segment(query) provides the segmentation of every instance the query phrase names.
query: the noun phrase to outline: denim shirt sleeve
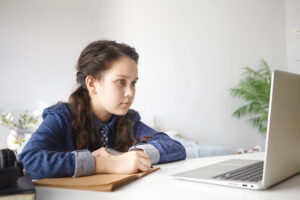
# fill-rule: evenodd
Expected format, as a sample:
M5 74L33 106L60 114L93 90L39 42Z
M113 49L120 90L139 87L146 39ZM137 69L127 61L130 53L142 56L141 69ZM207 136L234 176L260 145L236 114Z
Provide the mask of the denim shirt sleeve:
M87 150L79 150L71 152L75 155L75 171L73 177L76 177L89 175L94 174L95 167L94 164L94 159L91 152L90 151L86 149Z
M65 141L70 139L70 137L66 137L66 133L64 119L59 115L55 113L49 113L44 119L42 123L33 135L25 146L22 152L19 156L23 163L25 168L25 173L33 179L38 179L50 177L69 177L74 176L87 175L93 173L94 161L89 157L91 153L86 151L72 151L72 150L69 145L71 141ZM89 161L79 167L80 160L84 160L84 156ZM83 168L87 170L81 169Z
M139 143L134 146L134 147L139 148L139 147L145 151L147 154L147 149L150 149L151 152L156 152L150 147L145 145L145 143L141 143L143 137L146 136L154 136L154 138L147 141L147 144L149 144L155 148L159 152L158 163L164 163L179 160L185 159L186 157L186 153L185 149L182 145L182 144L166 135L165 133L156 131L139 120L140 119L139 114L137 117L138 120L135 120L134 124L134 128L135 136ZM151 161L151 155L148 154L150 158ZM156 159L155 157L154 160ZM152 163L155 164L157 163Z

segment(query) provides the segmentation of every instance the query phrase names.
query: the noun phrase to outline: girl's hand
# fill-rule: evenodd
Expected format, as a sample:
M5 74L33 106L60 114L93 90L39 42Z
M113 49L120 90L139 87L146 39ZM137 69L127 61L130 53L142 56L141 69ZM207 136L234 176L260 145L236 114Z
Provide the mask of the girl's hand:
M102 147L101 148L96 150L92 152L93 157L100 156L100 157L104 157L115 156L115 155L110 153L106 151L106 148Z
M151 162L148 155L146 153L139 151L130 151L118 156L103 157L97 156L95 158L95 173L103 173L124 174L130 174L137 173L140 171L144 172L149 170L151 166Z

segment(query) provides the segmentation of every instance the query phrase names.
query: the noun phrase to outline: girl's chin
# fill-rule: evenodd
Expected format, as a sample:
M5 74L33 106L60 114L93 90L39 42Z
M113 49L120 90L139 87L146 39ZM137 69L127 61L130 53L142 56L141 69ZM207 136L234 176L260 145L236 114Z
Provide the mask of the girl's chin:
M117 115L126 115L129 109L130 108L120 108L122 109L118 109L115 113Z

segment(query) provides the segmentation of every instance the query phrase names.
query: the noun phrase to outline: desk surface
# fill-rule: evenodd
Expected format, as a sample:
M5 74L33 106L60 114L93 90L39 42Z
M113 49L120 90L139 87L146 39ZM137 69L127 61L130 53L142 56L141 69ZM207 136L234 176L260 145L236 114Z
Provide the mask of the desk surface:
M300 175L297 175L281 183L274 186L267 190L257 190L257 191L239 188L235 188L224 186L172 179L169 175L186 170L204 166L217 162L233 158L264 160L264 153L253 153L251 154L224 156L190 159L182 161L159 165L161 169L149 175L126 185L113 192L104 192L86 191L66 189L62 189L43 187L36 187L37 193L37 200L46 200L50 199L61 200L70 199L74 200L89 199L96 199L107 200L105 199L124 200L128 199L132 200L159 199L172 200L189 198L196 199L239 199L245 200L249 199L253 199L257 200L262 199L264 200L269 199L275 200L280 199L300 199Z

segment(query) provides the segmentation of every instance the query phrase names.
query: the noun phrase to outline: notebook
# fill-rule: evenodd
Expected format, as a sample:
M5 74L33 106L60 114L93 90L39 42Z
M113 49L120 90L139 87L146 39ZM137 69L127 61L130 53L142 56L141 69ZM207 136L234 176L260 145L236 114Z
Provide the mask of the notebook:
M159 167L154 167L149 170L150 171L140 173L125 175L127 174L99 174L88 176L72 178L73 177L57 178L48 178L35 181L33 182L37 186L41 186L52 187L83 190L100 191L113 191L122 186L130 182L143 177L161 168Z
M265 157L264 161L240 159L233 159L220 162L207 166L177 173L172 175L173 178L180 179L215 184L246 188L251 189L265 189L300 172L300 159L299 155L300 149L300 75L276 70L272 74L269 109L267 132L266 142Z

